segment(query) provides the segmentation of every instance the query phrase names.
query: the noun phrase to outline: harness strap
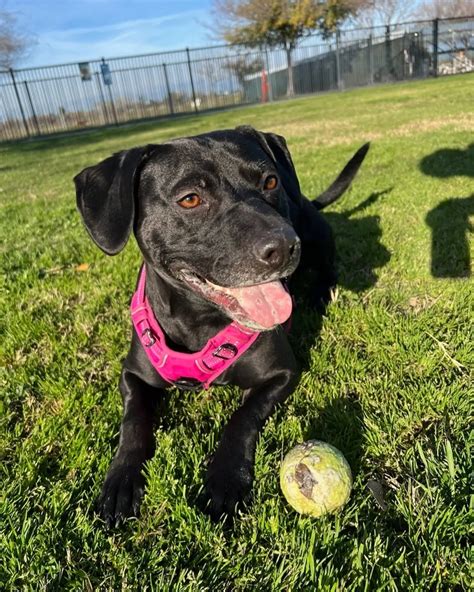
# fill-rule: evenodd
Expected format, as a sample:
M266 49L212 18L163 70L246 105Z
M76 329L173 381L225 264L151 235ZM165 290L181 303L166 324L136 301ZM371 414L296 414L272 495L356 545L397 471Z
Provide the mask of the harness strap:
M244 327L233 321L208 341L200 351L193 353L183 353L172 350L166 343L165 335L155 317L147 299L145 290L146 282L146 268L143 264L136 291L132 297L131 308L132 320L138 337L152 365L164 380L181 388L201 388L208 389L212 382L238 359L254 342L261 333Z

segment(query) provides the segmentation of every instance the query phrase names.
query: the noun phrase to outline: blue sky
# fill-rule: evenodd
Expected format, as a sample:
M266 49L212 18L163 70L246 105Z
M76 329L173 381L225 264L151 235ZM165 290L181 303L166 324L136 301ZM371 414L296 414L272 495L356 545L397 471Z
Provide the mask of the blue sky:
M205 24L210 21L211 0L11 0L0 4L17 15L19 26L35 38L36 43L27 56L17 65L21 67L68 62L77 62L95 58L138 54L216 43Z

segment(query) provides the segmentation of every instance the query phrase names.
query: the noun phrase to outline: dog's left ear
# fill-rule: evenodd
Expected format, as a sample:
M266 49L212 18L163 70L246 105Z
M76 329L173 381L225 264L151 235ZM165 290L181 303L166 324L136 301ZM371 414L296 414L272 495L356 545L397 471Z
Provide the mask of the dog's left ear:
M249 126L239 126L235 130L253 135L259 142L264 149L274 161L280 178L287 194L291 197L298 198L301 194L300 186L296 172L286 141L284 137L273 133L261 132Z
M140 169L146 159L156 147L154 144L135 148L117 153L94 166L86 168L74 178L76 189L77 206L81 214L89 234L96 244L106 253L110 255L115 255L123 249L129 237L133 226L135 211L135 192Z

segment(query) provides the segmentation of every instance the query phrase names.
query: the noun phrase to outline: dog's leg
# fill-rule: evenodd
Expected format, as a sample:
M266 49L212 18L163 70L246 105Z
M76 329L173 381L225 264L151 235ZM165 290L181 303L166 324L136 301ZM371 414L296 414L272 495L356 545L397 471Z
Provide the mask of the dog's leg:
M293 391L300 376L291 350L284 335L286 346L277 351L268 350L256 353L244 367L238 368L242 376L252 373L259 382L245 390L245 399L241 407L234 412L224 430L221 440L208 468L205 487L206 512L216 521L223 515L231 515L235 512L237 504L248 496L253 483L255 450L259 434L267 420L275 410L276 406L284 401ZM271 369L267 366L271 363Z
M109 527L118 525L128 517L138 515L140 504L144 491L144 477L142 473L144 463L153 456L155 446L153 430L155 408L158 397L164 395L164 391L151 386L144 382L141 378L124 367L120 381L120 389L123 400L123 416L121 425L119 446L107 474L98 503L98 511Z

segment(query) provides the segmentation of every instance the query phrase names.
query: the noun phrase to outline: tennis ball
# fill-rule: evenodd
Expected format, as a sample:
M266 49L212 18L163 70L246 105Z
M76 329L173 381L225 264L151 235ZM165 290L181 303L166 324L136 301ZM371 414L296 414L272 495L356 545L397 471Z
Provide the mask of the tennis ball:
M352 477L350 468L342 453L337 449L329 444L316 440L311 440L296 446L287 453L280 467L280 484L284 495L289 504L299 513L317 517L336 511L348 501L350 495L352 483Z

